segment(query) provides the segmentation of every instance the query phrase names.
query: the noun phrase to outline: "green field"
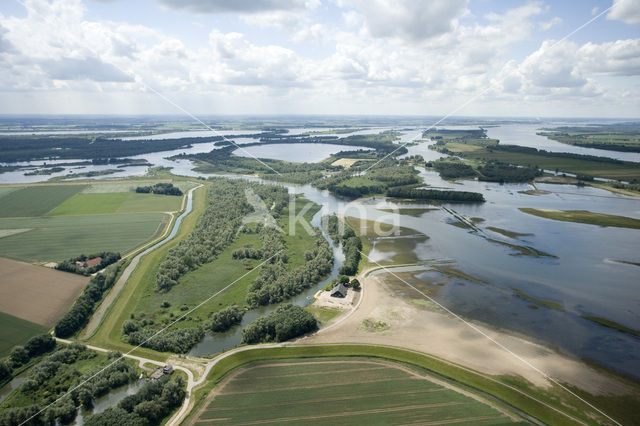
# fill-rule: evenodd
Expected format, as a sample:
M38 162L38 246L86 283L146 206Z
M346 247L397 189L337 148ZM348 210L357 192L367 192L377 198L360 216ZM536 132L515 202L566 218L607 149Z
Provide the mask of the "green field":
M41 217L0 219L0 230L32 228L29 231L0 238L0 256L25 260L48 261L58 261L86 253L109 251L125 253L161 234L169 218L167 215L159 213L138 213L128 214Z
M57 185L55 186L29 186L13 191L2 197L2 203L0 203L0 218L21 217L33 217L42 216L72 196L85 188L85 185Z
M23 344L32 337L46 332L47 331L46 327L0 312L0 358L7 356L13 346Z
M242 370L216 392L214 399L200 412L198 424L241 424L252 422L329 425L340 424L407 424L445 421L450 422L481 424L514 424L508 416L487 404L432 381L423 373L395 364L356 358L349 360L329 358L325 359L295 360L256 364Z
M622 216L611 215L580 210L554 210L527 208L520 208L519 210L525 213L553 220L589 224L598 226L627 228L636 229L640 229L640 220Z
M70 215L81 215L123 213L164 212L170 212L179 210L182 203L182 197L174 196L151 194L142 194L132 192L128 193L83 193L77 194L67 200L49 212L48 214L53 216Z
M54 216L71 215L80 215L103 214L113 213L117 210L127 197L128 193L111 193L109 194L76 194L55 208L48 212L48 215Z

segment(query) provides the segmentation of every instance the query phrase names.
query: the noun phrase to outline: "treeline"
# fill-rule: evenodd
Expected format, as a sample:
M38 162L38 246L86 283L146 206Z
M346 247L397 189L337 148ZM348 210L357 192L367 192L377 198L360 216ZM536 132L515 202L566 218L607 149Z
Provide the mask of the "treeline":
M562 152L550 152L545 150L541 150L531 147L527 147L515 145L497 145L489 149L494 150L519 153L539 155L551 157L558 157L571 159L592 161L615 164L624 164L628 162L611 158L591 155L578 154ZM631 164L637 164L636 162Z
M56 348L56 341L51 335L47 334L31 337L24 346L18 345L13 347L8 357L0 360L0 384L12 378L14 370L28 363L35 357L51 351Z
M298 306L290 304L286 304L277 308L277 309L266 316L259 318L246 327L243 331L243 337L242 342L248 344L253 344L269 342L282 342L308 333L317 330L317 322L311 313Z
M485 202L484 198L482 194L473 192L446 190L420 189L412 188L392 188L387 191L387 196L392 197L425 200L450 201L453 202Z
M316 236L314 249L305 251L305 263L301 266L289 271L285 244L278 232L270 228L263 228L261 232L263 257L270 260L261 269L257 278L249 287L246 301L249 306L254 307L282 302L300 293L314 284L330 272L333 264L333 253L325 239L320 236Z
M213 314L207 326L207 328L213 332L225 332L235 325L240 324L245 313L246 309L238 307L237 305L232 305Z
M228 246L235 238L237 231L241 225L242 218L252 210L246 200L244 191L248 184L243 182L224 179L217 179L212 181L209 191L209 203L193 232L176 246L170 249L166 257L159 266L156 276L156 290L160 292L166 292L176 285L181 276L205 263L212 261L218 253Z
M475 171L471 166L460 161L436 161L432 163L433 168L437 171L443 179L454 179L466 177L476 177L477 175Z
M184 194L180 189L176 187L171 183L157 183L152 186L147 186L137 187L136 190L137 193L151 193L163 195L169 195L180 196Z
M82 293L75 302L71 309L58 321L54 328L55 335L62 338L70 337L82 329L87 323L96 308L99 301L101 301L104 295L114 284L117 278L122 265L117 263L110 266L102 273L92 277Z
M7 408L0 411L0 425L21 425L32 416L37 415L28 423L38 425L68 424L75 420L78 405L91 408L95 399L114 389L129 383L137 377L136 369L132 362L124 360L119 353L109 353L106 359L109 363L107 367L99 367L83 375L74 363L97 357L96 353L77 343L73 343L52 353L30 370L25 380L14 392ZM11 401L38 401L38 403L26 406L11 406Z
M504 183L505 182L529 182L537 177L542 175L542 171L533 167L520 167L498 162L492 162L479 167L478 166L479 180Z
M143 140L129 141L118 139L112 139L102 136L84 135L80 136L7 135L0 137L0 162L12 162L51 158L70 159L102 159L133 156L147 153L188 148L197 143L215 142L224 139L220 136L193 138Z
M107 267L121 259L120 253L110 252L101 252L87 256L83 254L77 257L60 262L55 269L79 274L87 276ZM83 264L88 260L100 257L101 259L99 264L92 266L85 266L75 263L79 262Z
M340 220L335 214L323 217L325 228L336 245L341 242L345 260L339 270L340 275L356 275L358 270L358 266L361 258L362 242L353 229Z
M171 330L166 330L161 333L152 321L131 319L123 322L123 340L131 345L140 346L162 352L186 353L204 337L204 331L202 327L190 328L182 328Z
M113 426L117 425L124 426L137 426L158 425L166 417L182 404L186 394L184 380L178 374L172 381L169 376L164 376L159 379L147 382L138 392L123 399L114 407L110 407L100 413L92 415L85 420L84 425L89 426Z

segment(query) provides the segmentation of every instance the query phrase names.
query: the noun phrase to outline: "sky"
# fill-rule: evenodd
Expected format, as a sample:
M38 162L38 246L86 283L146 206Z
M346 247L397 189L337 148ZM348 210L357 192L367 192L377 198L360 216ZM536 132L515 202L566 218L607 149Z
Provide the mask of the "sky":
M0 5L0 114L320 114L548 117L640 117L640 0L229 0L1 0Z

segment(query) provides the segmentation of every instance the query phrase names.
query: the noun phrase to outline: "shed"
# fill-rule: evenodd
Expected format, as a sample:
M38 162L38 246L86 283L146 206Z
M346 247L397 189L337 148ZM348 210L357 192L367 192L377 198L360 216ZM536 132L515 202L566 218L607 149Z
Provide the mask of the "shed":
M347 287L342 283L338 283L331 291L331 297L339 297L343 298L346 297L347 293Z

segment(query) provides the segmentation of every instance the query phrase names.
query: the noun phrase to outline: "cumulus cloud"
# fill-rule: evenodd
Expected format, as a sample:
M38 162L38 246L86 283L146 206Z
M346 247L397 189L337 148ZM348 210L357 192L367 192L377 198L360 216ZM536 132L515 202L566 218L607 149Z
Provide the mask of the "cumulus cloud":
M640 25L640 1L632 0L614 0L613 3L612 8L607 15L607 19L618 20L627 23L627 24Z
M540 22L538 25L539 29L543 31L546 31L557 25L561 24L563 21L560 17L555 17L548 21L546 21Z
M468 0L433 0L429 1L415 0L345 0L343 4L352 8L362 15L368 32L375 37L399 37L414 40L422 40L451 31L459 18L465 14Z
M598 44L589 42L582 46L577 52L581 68L589 72L612 75L623 76L629 76L640 75L640 39L630 39L628 40L620 40Z
M57 60L47 60L40 63L43 69L52 79L59 80L81 80L85 79L100 82L132 82L133 78L123 72L113 65L105 63L98 58L85 58L81 59L69 58L64 58Z

